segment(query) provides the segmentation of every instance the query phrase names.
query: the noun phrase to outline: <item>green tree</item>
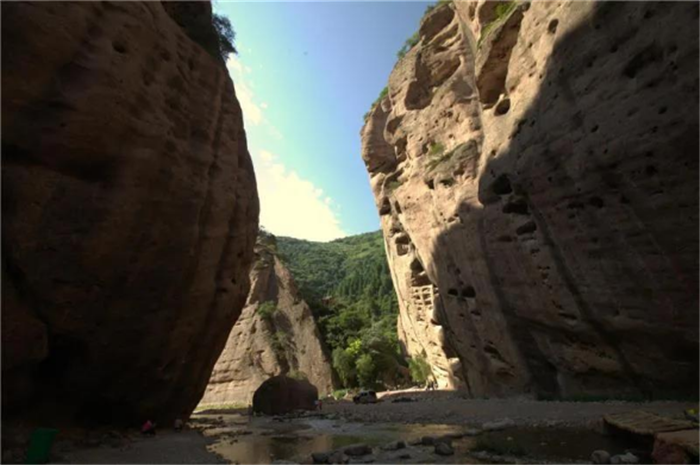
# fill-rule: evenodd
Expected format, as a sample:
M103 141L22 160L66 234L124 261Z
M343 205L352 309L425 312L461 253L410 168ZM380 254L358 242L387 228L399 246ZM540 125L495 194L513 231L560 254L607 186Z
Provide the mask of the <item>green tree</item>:
M368 353L364 353L356 360L357 377L361 387L372 388L376 387L378 374L377 365L372 355Z
M236 35L231 24L229 19L225 16L214 14L212 18L212 24L217 34L219 53L222 59L226 61L229 55L233 53L237 56L238 52L235 46L235 39Z
M432 375L432 371L431 367L423 356L419 355L412 358L408 361L411 377L414 382L420 384L424 384Z

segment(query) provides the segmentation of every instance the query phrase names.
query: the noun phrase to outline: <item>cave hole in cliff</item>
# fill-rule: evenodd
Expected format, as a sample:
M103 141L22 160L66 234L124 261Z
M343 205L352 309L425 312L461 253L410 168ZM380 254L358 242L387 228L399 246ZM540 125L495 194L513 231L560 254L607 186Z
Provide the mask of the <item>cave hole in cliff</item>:
M494 181L492 185L492 191L497 195L506 195L512 193L513 191L509 177L505 174L500 174Z
M475 298L476 294L475 290L473 286L466 286L461 289L461 296L465 298Z
M120 54L124 54L128 51L126 47L122 42L118 41L114 41L112 44L113 49L118 53Z

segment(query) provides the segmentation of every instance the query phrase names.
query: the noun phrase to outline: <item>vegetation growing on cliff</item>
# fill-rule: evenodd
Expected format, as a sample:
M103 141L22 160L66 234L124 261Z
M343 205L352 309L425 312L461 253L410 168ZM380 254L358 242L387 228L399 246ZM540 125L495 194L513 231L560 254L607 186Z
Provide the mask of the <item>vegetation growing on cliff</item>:
M218 41L218 53L225 62L230 54L239 54L235 46L235 39L236 35L231 24L229 19L225 16L214 14L212 17L212 24L216 33Z
M326 243L313 242L283 237L278 237L277 242L280 254L294 276L302 296L308 303L317 319L324 342L329 346L333 355L333 366L345 387L380 387L384 385L395 385L401 382L401 374L408 372L400 353L396 329L398 306L384 250L383 237L379 231L346 238Z
M482 30L479 38L477 42L477 46L480 46L485 38L495 27L506 20L518 5L515 1L509 1L507 2L502 2L496 5L495 10L495 15L494 19L485 25Z

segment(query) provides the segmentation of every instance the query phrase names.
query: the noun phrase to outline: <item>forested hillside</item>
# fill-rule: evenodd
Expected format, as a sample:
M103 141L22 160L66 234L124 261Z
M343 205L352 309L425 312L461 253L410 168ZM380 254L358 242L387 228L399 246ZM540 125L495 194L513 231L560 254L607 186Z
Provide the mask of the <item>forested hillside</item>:
M324 340L333 353L333 365L344 385L348 387L362 386L369 387L391 386L407 381L405 363L400 353L396 328L398 306L386 259L382 235L379 231L350 237L326 243L314 242L279 236L277 240L279 255L291 271L303 297L310 305L319 323Z

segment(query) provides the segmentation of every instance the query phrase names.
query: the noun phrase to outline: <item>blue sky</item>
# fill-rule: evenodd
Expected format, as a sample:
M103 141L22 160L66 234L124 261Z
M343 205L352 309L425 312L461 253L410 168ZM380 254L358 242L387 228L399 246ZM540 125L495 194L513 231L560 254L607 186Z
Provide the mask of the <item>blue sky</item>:
M379 229L379 221L365 168L360 155L360 131L365 113L385 85L396 60L396 54L406 39L416 31L428 2L218 2L214 3L214 12L229 17L236 32L239 55L231 57L227 63L244 115L249 149L255 165L261 204L261 224L274 234L323 241Z

